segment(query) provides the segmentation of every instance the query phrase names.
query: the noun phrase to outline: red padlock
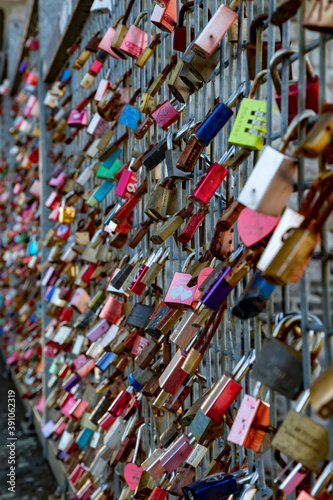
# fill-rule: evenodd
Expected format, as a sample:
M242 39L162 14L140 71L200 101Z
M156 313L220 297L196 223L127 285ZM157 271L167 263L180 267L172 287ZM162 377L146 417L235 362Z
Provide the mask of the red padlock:
M167 128L180 119L180 113L184 110L186 105L182 106L179 111L174 108L171 104L177 99L173 98L170 102L167 100L158 106L151 114L151 115L159 126L164 130L167 130Z
M309 61L306 58L306 69L307 75L305 108L310 109L317 113L319 112L319 77L313 74ZM274 94L275 99L278 107L281 111L281 81L278 74L277 67L284 57L297 52L295 49L287 48L289 49L280 49L275 53L270 62L270 69L272 78L276 92ZM298 82L289 84L288 97L288 122L289 124L298 113Z

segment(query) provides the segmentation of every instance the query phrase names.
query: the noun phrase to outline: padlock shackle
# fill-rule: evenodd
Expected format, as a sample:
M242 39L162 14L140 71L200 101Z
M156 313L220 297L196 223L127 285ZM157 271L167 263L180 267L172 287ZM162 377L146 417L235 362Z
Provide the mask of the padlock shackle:
M269 70L265 69L263 70L257 74L254 80L248 97L250 98L248 99L255 99L255 95L259 86L260 86L262 82L261 81L262 78L267 75L268 71Z
M249 43L252 45L256 45L256 42L257 30L265 24L269 17L269 16L266 12L255 17L252 21L250 25L249 32ZM282 26L279 26L280 33L281 37L281 42L282 40ZM231 5L230 8L232 8Z
M134 5L135 1L136 0L130 0L130 1L123 17L122 25L126 25L132 9Z
M243 97L244 94L246 89L246 82L242 82L239 87L228 99L225 104L227 107L232 108L241 97Z
M119 23L124 17L124 15L122 15L118 17L115 22L113 26L114 29L116 29Z
M128 103L129 105L133 105L135 103L136 99L141 92L141 87L136 90L131 98Z
M314 498L318 498L330 481L332 479L333 475L333 461L330 461L320 475L311 491L310 496Z
M278 149L279 152L283 153L287 150L289 143L292 139L294 135L296 130L301 126L305 125L309 119L317 114L312 110L304 110L303 112L295 116L289 125L281 140L280 145Z
M148 11L146 10L144 11L143 11L139 14L134 23L135 26L138 26L139 25L141 20L145 18L148 14Z
M179 13L178 26L179 28L183 28L184 26L185 17L185 13L193 7L194 7L195 3L195 2L191 0L183 4L181 8ZM210 9L208 9L208 20L209 22L212 17L212 15ZM199 8L204 9L203 1L199 4Z
M281 82L277 69L278 64L287 56L297 53L297 49L287 48L282 48L275 52L271 59L269 63L269 68L275 89L277 94L281 96Z

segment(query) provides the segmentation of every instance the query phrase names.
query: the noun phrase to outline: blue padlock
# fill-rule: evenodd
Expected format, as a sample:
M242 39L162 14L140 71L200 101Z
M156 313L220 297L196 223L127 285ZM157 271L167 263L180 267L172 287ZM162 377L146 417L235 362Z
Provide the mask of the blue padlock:
M98 367L101 371L105 371L110 365L117 355L115 353L111 352L105 352L101 357L96 363L96 367Z
M77 438L76 443L80 448L84 448L88 443L92 436L94 432L92 429L91 429L86 428L82 429Z
M118 119L118 122L126 126L135 130L137 128L142 115L141 114L139 110L133 106L129 104L126 104L123 109Z
M101 163L106 169L110 169L115 162L119 155L121 154L122 150L121 148L117 148L117 149Z
M244 81L240 86L236 92L234 92L226 102L217 104L211 113L207 117L200 126L194 135L198 140L201 144L206 146L210 143L231 117L233 115L233 111L231 109L236 103L238 99L242 97L245 91L246 85Z
M241 319L248 319L256 316L261 312L263 312L266 308L267 303L276 286L268 282L261 276L261 272L257 271L252 277L242 294L232 308L232 314Z
M110 181L107 180L106 179L94 194L93 197L99 202L101 202L107 195L110 192L114 185L114 183Z
M227 473L220 472L191 483L183 487L182 488L184 496L186 500L211 500L213 499L220 500L238 492L239 488L235 476Z
M46 291L45 295L44 296L44 300L46 301L50 301L51 298L56 289L56 287L54 286L49 286Z
M38 246L38 242L36 236L32 236L27 246L27 248L26 255L30 256L37 255L39 251Z
M70 79L71 75L70 70L68 68L64 68L66 69L63 69L61 73L60 80L62 82L67 80Z

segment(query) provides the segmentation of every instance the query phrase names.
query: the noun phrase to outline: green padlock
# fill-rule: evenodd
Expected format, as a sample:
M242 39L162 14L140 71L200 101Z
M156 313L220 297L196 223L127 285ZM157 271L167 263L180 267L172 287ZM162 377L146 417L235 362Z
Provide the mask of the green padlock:
M266 134L267 101L254 99L256 91L261 82L260 81L263 76L267 74L267 70L264 70L259 73L255 79L248 98L243 98L228 140L229 143L236 146L252 150L261 150L263 146Z

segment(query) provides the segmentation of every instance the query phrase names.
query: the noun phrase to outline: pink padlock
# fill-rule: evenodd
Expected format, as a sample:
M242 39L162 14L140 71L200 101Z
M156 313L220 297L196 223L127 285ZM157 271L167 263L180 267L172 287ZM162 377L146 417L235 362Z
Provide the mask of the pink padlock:
M21 189L21 185L20 183L16 183L14 186L13 190L13 194L16 195L18 195L20 193Z
M73 295L71 299L70 304L78 309L81 313L86 310L91 300L91 298L87 292L82 288L78 287Z
M197 289L197 285L190 288L187 284L192 277L192 275L188 273L180 272L176 272L172 280L164 301L169 307L180 309L190 309L196 293Z
M99 71L100 71L103 66L103 63L97 60L96 59L88 70L97 75Z
M86 363L77 370L77 374L81 377L83 377L85 376L91 371L95 368L95 363L93 359L89 359Z
M104 306L100 314L100 318L106 319L109 323L116 324L120 319L122 315L123 311L123 303L111 296L110 296Z
M174 394L185 379L189 375L181 369L183 365L187 355L186 351L180 348L175 354L165 369L162 373L159 378L159 387L170 394Z
M147 11L144 11L139 15L134 24L130 26L120 47L120 50L124 52L134 58L137 59L153 40L153 35L151 35L151 39L148 44L148 35L145 31L138 27L138 25L143 18L147 16Z
M201 56L201 57L208 58L212 55L225 34L237 18L237 13L232 10L222 3L221 5L203 30L197 37L190 49Z
M190 454L192 452L195 439L190 437L183 433L174 443L170 445L160 459L162 467L170 474L176 470L180 465Z
M31 115L31 112L34 106L38 101L37 97L36 97L33 95L31 95L28 100L22 111L23 116L28 117Z
M163 31L172 33L177 23L177 0L170 0L166 6L162 7L158 5L155 5L154 9L151 16L150 21L156 26Z
M116 31L114 27L110 27L107 31L106 33L99 44L98 48L108 53L113 57L117 59L120 57L111 49L111 45Z
M265 429L270 425L270 405L267 403L249 395L245 395L243 399L227 439L231 442L240 445L258 452L260 449L265 436Z
M78 356L78 357L73 360L73 365L75 369L76 370L80 368L81 366L85 364L88 359L86 355L83 353Z
M59 217L60 207L60 203L57 205L56 205L50 214L48 218L49 220L58 221Z
M61 196L56 191L52 191L49 196L45 202L45 206L48 208L53 209L59 204L61 200Z
M102 98L105 93L109 88L110 86L110 82L106 79L102 79L99 84L95 94L94 99L97 102L99 102Z
M121 174L121 176L116 189L115 193L119 195L127 198L135 192L137 188L137 174L127 169L124 169Z
M168 127L177 121L180 117L180 112L185 109L185 105L181 107L179 111L174 108L171 103L175 101L175 98L170 101L169 103L168 99L158 106L151 114L151 115L156 122L163 130L167 130Z
M92 329L90 329L86 336L91 342L94 342L100 338L103 334L107 332L107 331L110 327L110 325L106 319L103 319L97 323Z
M84 108L84 110L80 112L75 109L72 109L70 113L69 117L67 121L67 125L70 127L81 128L87 125L87 112Z

